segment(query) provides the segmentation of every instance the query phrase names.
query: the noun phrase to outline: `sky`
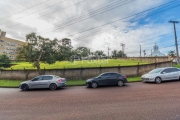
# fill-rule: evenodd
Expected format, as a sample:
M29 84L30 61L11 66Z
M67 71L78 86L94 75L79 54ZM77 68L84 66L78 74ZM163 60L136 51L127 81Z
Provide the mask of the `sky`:
M24 41L26 40L26 35L32 32L34 32L44 37L52 39L56 38L59 39L66 38L70 38L72 42L73 47L76 48L80 46L84 46L89 48L93 52L96 50L103 50L107 55L109 47L110 51L110 55L112 50L122 50L121 44L125 44L124 52L130 57L136 57L140 56L140 45L142 52L142 56L144 56L143 52L145 49L146 56L150 55L154 45L157 44L161 53L167 55L170 50L175 50L175 46L174 31L173 24L168 22L169 20L178 21L180 20L180 17L178 11L180 11L180 0L4 0L0 0L0 29L6 32L6 37L8 37ZM178 42L180 43L180 23L176 25L176 29Z

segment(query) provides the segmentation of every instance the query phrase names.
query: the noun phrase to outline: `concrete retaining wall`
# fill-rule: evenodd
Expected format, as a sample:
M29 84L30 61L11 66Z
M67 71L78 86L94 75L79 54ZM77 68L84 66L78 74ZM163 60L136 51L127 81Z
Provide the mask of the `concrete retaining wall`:
M67 78L65 79L76 80L81 79L85 79L89 78L94 77L104 72L116 72L121 73L129 77L132 76L139 76L153 69L163 67L171 67L172 65L172 61L170 61L166 62L155 63L144 65L126 66L106 67L90 68L83 68L65 69L60 69L48 70L44 70L45 75L46 74L50 74L57 75L63 77ZM30 79L34 77L39 75L37 70L1 70L0 73L0 79L9 79L16 80L14 79L23 80Z

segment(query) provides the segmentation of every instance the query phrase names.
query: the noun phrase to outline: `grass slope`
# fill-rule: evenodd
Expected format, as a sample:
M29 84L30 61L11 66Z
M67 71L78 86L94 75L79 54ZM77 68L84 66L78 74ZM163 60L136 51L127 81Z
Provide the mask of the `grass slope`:
M138 63L141 64L147 64L149 63L145 62L129 59L104 59L102 60L90 60L74 61L73 63L68 61L60 61L62 62L57 61L56 63L52 64L50 64L40 63L41 69L53 69L68 68L72 68L89 67L101 67L99 66L103 67L118 66L118 65L123 66L128 66L137 65ZM5 68L8 70L12 69L15 70L21 70L25 68L26 69L36 69L36 67L33 67L32 63L26 62L18 62L14 64L18 64L10 67L12 68Z

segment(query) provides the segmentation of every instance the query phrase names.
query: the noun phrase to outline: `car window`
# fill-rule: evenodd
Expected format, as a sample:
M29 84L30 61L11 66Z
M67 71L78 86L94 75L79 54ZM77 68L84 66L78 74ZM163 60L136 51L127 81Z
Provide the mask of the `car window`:
M105 77L109 76L109 73L105 73L101 75L101 77Z
M45 76L44 75L43 80L52 80L53 77L51 76Z
M43 79L43 76L40 76L33 78L32 81L38 81Z
M180 70L176 68L175 68L169 68L170 73L171 72L176 72Z
M165 69L161 72L164 73L169 73L170 72L169 69Z
M112 77L119 76L115 73L109 73L109 76Z

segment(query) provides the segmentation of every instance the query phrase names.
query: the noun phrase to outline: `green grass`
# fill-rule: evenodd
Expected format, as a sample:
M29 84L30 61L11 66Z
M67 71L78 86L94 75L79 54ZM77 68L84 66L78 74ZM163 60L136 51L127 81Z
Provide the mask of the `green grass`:
M174 64L173 67L175 67L180 68L180 64Z
M119 66L117 65L124 66L128 66L137 65L138 63L141 64L149 64L149 63L136 60L130 59L103 59L101 60L86 60L70 62L68 61L60 61L62 62L57 61L57 62L53 64L49 64L41 63L40 64L41 69L54 69L69 68L73 68L90 67L104 67ZM36 69L36 67L33 67L32 63L26 62L13 62L14 64L18 64L10 67L12 68L5 68L8 70L12 69L15 70L21 70L25 68L26 69Z
M18 87L19 85L22 81L23 80L0 80L0 87Z
M24 82L21 80L0 80L0 87L18 87L21 82ZM76 86L85 85L85 82L87 81L83 80L67 80L67 82L66 86ZM131 77L126 79L128 79L128 82L137 82L141 81L141 78L139 77Z

